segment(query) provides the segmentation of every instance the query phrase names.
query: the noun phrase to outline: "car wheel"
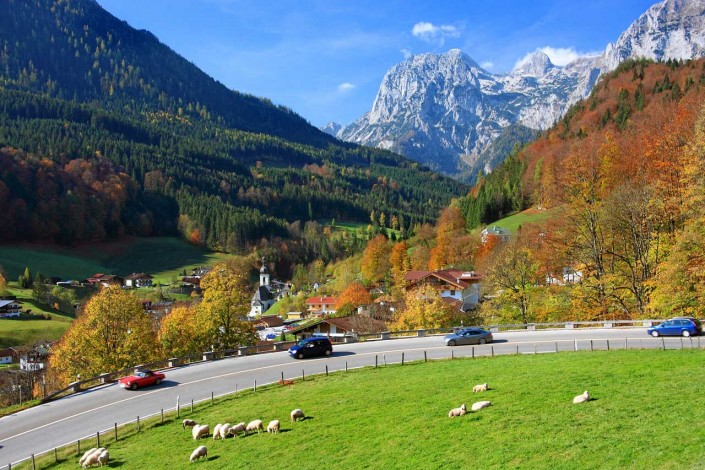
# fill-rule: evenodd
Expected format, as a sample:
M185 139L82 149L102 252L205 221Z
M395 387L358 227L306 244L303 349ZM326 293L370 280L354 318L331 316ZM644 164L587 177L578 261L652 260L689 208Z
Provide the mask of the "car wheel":
M659 335L658 331L652 331L651 335L656 338L656 337L660 336Z
M480 338L479 340L479 344L482 345L486 344L486 339L484 338Z
M326 350L325 353L326 356L330 356L332 353L332 351L330 350Z
M132 383L130 387L131 390L137 390L138 386L137 383Z
M298 353L296 357L299 359L303 359L304 355L302 353Z
M454 346L456 345L456 341L455 340L451 340L447 342L448 346Z
M160 379L156 379L155 384L157 385L161 384L162 380Z
M690 337L690 332L687 330L683 330L682 335L684 337Z

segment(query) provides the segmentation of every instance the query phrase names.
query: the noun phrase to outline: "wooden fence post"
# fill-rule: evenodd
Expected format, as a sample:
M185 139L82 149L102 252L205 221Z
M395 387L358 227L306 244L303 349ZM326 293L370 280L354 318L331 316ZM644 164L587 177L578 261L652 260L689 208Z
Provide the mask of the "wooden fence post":
M326 363L325 368L325 375L328 376L329 374L328 370L328 366Z
M378 357L379 356L375 355L375 368L379 367L378 366Z
M140 424L140 420L138 415L137 418L137 430L139 433L141 429Z
M610 346L609 339L606 340L607 347L607 351L610 351Z
M97 443L97 447L100 447L100 433L98 430L96 434Z
M57 449L56 447L54 448L55 462L58 462L58 456Z
M306 370L302 369L302 381L305 381L305 371Z
M254 382L254 386L253 391L256 392L257 388L257 382L255 378Z
M348 363L346 360L345 365L345 370L347 373L348 369Z
M427 362L427 353L428 352L424 351L424 362Z
M211 395L211 403L213 406L214 402L214 393L212 390Z
M164 411L162 407L161 412L161 424L165 423L164 422Z
M192 398L191 400L190 409L191 413L193 413L194 400Z
M78 440L77 441L77 455L81 455L80 439Z
M36 470L36 467L35 456L33 453L31 456L32 462L32 466L33 470Z
M118 434L117 423L114 423L114 432L115 440L117 443L118 439Z

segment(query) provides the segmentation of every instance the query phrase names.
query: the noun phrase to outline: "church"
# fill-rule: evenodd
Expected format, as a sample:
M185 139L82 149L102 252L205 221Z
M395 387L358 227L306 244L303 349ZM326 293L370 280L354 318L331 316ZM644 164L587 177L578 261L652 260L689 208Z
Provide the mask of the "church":
M259 285L251 300L251 309L248 316L253 318L261 316L265 312L278 300L289 295L290 289L290 285L275 280L271 280L269 271L263 257L260 270Z

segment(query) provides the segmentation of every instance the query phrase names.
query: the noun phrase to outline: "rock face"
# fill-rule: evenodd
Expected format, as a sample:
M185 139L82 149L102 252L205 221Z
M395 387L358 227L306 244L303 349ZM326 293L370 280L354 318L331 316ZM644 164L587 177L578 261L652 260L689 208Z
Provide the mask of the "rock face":
M562 67L553 64L547 55L538 51L526 58L511 73L500 75L488 72L460 50L454 49L442 54L420 54L392 67L385 75L371 110L335 135L345 140L395 151L447 174L475 173L480 169L488 170L488 163L478 158L510 124L518 124L534 129L546 129L562 116L571 105L588 95L601 74L612 70L625 59L645 57L656 60L685 59L705 56L705 0L667 0L653 6L628 28L614 44L609 44L602 56L582 57Z
M337 135L342 128L342 125L338 123L334 122L331 121L321 128L321 132L322 131L334 137L337 137Z

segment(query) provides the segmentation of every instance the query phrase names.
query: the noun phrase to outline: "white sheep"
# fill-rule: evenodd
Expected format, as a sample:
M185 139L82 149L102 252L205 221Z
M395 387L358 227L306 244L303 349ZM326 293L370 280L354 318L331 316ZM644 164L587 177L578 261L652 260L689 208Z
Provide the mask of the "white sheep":
M105 450L100 453L98 460L99 464L100 462L100 466L107 465L109 462L109 450Z
M491 406L492 403L489 401L481 401L473 404L471 408L472 411L477 411L484 408Z
M251 421L252 422L248 423L245 432L252 432L257 431L258 434L262 431L264 430L263 425L263 421L259 419Z
M220 429L222 425L223 424L219 423L215 425L213 432L213 440L216 440L220 438Z
M210 430L209 425L205 424L207 425L198 425L194 426L192 431L193 439L197 440L202 437L207 437L210 432Z
M84 462L91 454L97 450L97 448L92 448L88 450L87 450L79 460L79 465L81 465L82 466Z
M231 427L228 431L228 434L235 436L236 436L246 431L246 423L242 422L236 425Z
M84 467L82 468L87 468L88 466L92 466L99 463L99 458L101 454L106 449L101 447L102 448L93 448L86 452L79 463Z
M304 420L305 416L304 412L300 409L295 409L291 411L290 416L292 422L294 422L300 419Z
M280 429L280 421L278 420L273 420L271 421L270 421L267 427L267 432L270 433L279 433Z
M588 391L587 390L582 394L575 397L574 396L573 403L575 404L582 403L590 400L590 396Z
M198 446L192 453L190 457L190 462L193 462L202 457L205 457L207 460L207 450L206 446Z
M225 439L228 434L229 430L231 426L230 423L226 423L222 425L221 426L219 431L220 437L221 439Z
M182 426L184 430L186 427L192 427L198 424L197 423L195 420L189 419L184 419L182 423Z
M486 383L482 384L479 384L474 386L473 388L473 392L476 393L483 392L488 390L488 384Z
M463 404L458 408L454 408L449 411L448 416L450 418L458 416L462 416L466 414L467 408L465 404Z

